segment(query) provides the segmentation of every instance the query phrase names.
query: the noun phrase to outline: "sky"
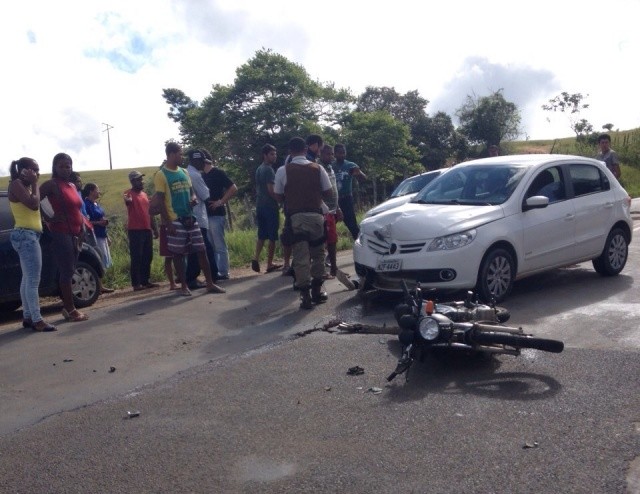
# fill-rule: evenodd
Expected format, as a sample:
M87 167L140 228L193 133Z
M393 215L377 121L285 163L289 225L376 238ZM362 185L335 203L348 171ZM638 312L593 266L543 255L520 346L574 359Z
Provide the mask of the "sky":
M10 162L24 156L35 158L43 171L50 171L52 158L58 151L70 154L78 171L158 166L164 158L164 141L181 139L178 126L167 117L169 109L161 94L164 88L177 88L197 102L209 95L214 84L233 84L236 69L250 60L260 49L269 49L303 66L314 80L350 89L357 96L369 86L392 87L401 94L415 90L428 101L427 114L444 111L453 117L468 95L482 97L501 89L505 98L519 106L522 118L523 139L546 139L573 136L567 115L542 111L541 106L563 91L583 94L591 107L580 114L598 129L609 122L620 131L640 127L640 108L633 95L640 89L640 0L539 0L529 3L495 0L451 0L443 2L356 0L322 0L317 2L234 0L20 0L3 12L3 27L0 33L5 116L0 122L0 176L7 176Z

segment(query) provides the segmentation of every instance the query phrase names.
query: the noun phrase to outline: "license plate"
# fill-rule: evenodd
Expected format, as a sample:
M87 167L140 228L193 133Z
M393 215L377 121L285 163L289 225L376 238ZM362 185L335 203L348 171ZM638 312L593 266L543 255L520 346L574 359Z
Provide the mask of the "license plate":
M397 259L389 259L387 260L379 261L377 265L376 271L383 272L399 271L401 269L402 261Z

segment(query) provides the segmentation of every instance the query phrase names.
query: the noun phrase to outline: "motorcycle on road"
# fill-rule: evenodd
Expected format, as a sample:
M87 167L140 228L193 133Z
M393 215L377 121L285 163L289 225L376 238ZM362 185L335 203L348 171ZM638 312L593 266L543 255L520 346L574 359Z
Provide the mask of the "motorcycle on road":
M424 359L428 351L436 349L447 349L474 353L519 355L522 348L527 348L556 353L562 353L565 344L557 340L538 338L524 332L522 328L511 327L501 324L508 319L509 313L504 309L473 302L472 294L468 295L467 300L450 304L439 304L424 298L419 282L411 292L403 280L404 301L394 308L394 315L400 328L398 337L402 345L402 352L395 369L386 380L391 381L397 376L404 373L407 380L410 367L416 359Z

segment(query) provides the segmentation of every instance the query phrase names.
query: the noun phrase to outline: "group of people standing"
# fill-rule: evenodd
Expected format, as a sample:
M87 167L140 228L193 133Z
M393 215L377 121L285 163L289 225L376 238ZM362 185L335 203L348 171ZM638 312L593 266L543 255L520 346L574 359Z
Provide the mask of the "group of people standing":
M346 148L342 143L332 147L324 143L321 136L314 134L304 139L297 137L290 140L284 165L274 172L273 167L277 159L277 149L269 143L262 148L262 162L256 171L256 214L258 226L258 236L252 268L256 273L260 271L260 255L265 243L268 242L267 261L267 273L282 267L284 275L291 274L295 277L294 287L301 292L301 308L308 309L327 300L327 295L322 288L325 279L329 279L341 274L337 267L337 238L336 222L343 219L355 241L359 233L352 197L352 177L362 180L367 177L356 164L346 160ZM283 248L284 266L276 265L273 261L279 226L279 204L284 208L285 222L280 238ZM329 274L325 273L325 248L330 269Z
M258 237L252 268L259 273L261 251L268 241L266 272L282 269L283 274L295 276L295 287L301 292L301 308L308 309L328 299L322 288L324 280L340 274L336 263L337 221L344 221L355 240L359 233L353 205L352 178L365 179L365 175L356 164L346 160L346 148L341 143L333 147L325 144L319 135L311 135L305 140L299 137L291 139L285 165L274 171L278 151L270 144L263 146L261 163L256 172ZM129 174L130 188L122 194L127 210L127 230L131 263L131 283L134 291L157 287L150 279L154 239L160 239L159 252L165 259L165 271L171 287L184 296L190 296L193 289L204 288L211 293L225 293L215 282L229 278L229 257L225 238L226 204L237 192L237 187L224 171L213 165L211 154L204 148L189 151L187 169L182 168L183 154L180 144L169 142L165 148L166 160L154 177L155 193L150 199L144 191L144 174L134 170ZM22 276L20 291L23 310L23 327L43 332L56 331L56 327L46 322L41 315L38 290L42 266L40 238L43 232L43 217L50 231L58 269L63 318L72 322L86 321L89 317L74 306L72 280L79 254L87 235L92 235L106 269L112 265L107 228L109 222L99 202L100 190L96 183L83 184L68 153L58 153L53 159L52 178L39 186L40 169L36 160L26 157L13 161L10 168L9 201L15 224L11 237L12 246L19 254ZM283 245L284 265L274 263L276 243L280 239ZM285 215L284 229L279 236L279 208L282 203ZM330 271L325 274L325 244ZM199 274L204 274L205 284L198 280ZM101 292L113 291L100 285ZM160 219L159 228L154 218L157 214Z
M159 252L165 259L165 270L171 289L176 289L180 295L190 296L194 289L204 288L210 293L226 293L215 281L229 279L229 259L224 232L226 225L226 204L237 192L237 187L222 170L214 166L210 153L204 149L192 149L188 155L189 162L187 169L182 168L183 154L181 146L173 141L165 146L166 161L154 177L155 194L151 199L145 198L149 216L160 215L160 229L154 231L160 240ZM138 196L142 195L142 174L133 171L129 178L140 182ZM133 290L145 288L142 280L138 286L132 276ZM198 281L198 275L204 274L205 283ZM126 191L125 200L130 211L127 195L131 195L131 191ZM150 265L150 259L145 259L144 265Z
M46 206L43 211L52 240L51 247L55 251L59 277L59 284L63 305L62 314L66 320L75 322L88 320L88 316L77 309L74 304L72 288L72 279L83 240L83 231L87 227L86 218L82 212L83 202L75 185L71 182L72 160L70 156L64 153L59 153L53 158L52 178L39 186L40 169L36 160L26 157L13 161L10 168L11 180L8 189L9 201L15 224L11 237L12 246L18 252L22 274L20 291L23 308L23 327L43 332L56 331L56 327L46 322L41 315L38 290L41 276L42 264L42 254L40 244L40 238L43 232L43 223L41 213L41 201L45 202Z

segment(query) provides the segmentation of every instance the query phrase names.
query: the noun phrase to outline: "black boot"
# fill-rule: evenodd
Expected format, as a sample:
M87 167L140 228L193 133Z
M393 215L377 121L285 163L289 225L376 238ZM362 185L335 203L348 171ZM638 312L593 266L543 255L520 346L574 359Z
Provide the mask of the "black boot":
M328 296L326 292L322 290L323 280L321 279L313 279L311 283L311 299L313 303L318 304L324 303L328 300Z
M300 306L301 309L312 309L313 307L312 298L309 287L307 286L308 287L303 287L299 288L300 292L300 297L301 301Z

